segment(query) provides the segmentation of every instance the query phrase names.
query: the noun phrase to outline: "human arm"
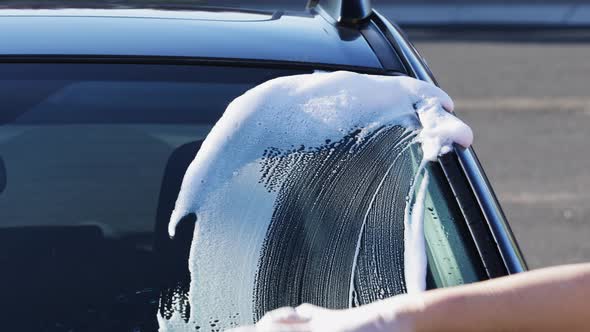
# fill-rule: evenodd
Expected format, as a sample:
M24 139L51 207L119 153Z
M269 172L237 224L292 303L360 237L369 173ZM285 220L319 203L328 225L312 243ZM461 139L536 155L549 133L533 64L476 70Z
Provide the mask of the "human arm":
M457 287L429 291L417 294L398 296L356 308L341 310L330 310L306 304L296 308L282 308L265 316L256 327L244 331L264 332L268 331L351 332L447 332L476 331L480 332L497 331L590 331L590 305L587 300L590 296L590 264L580 264L548 268Z
M447 331L459 332L464 331L533 331L537 332L550 331L590 331L590 321L588 316L590 312L590 264L581 264L547 268L454 288L434 290L423 294L423 307L409 314L416 332Z

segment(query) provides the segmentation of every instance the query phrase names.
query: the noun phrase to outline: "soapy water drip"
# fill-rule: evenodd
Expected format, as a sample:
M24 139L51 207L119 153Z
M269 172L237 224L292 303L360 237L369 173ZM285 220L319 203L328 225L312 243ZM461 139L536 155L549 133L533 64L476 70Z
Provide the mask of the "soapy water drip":
M404 223L404 262L405 260L404 273L407 293L417 293L425 290L426 286L426 275L427 261L425 249L425 241L423 229L424 227L424 203L428 181L428 173L424 171L425 165L424 160L420 165L416 174L408 196L409 198L406 204ZM414 194L415 186L418 182L420 174L423 176L420 182L418 192ZM411 205L411 197L415 198L412 207L411 213L409 207Z
M233 101L209 135L186 173L169 226L170 235L174 236L177 224L187 214L194 213L197 217L189 261L191 280L189 292L190 314L159 316L160 329L177 331L207 325L208 320L215 319L215 329L252 323L267 311L280 306L309 302L335 308L364 304L407 291L423 290L425 262L421 219L428 180L424 164L451 150L453 142L468 146L472 137L469 128L443 109L452 110L453 104L446 94L432 85L406 77L382 77L343 72L334 72L284 77L266 82ZM421 160L416 172L415 159ZM417 148L419 142L424 152Z

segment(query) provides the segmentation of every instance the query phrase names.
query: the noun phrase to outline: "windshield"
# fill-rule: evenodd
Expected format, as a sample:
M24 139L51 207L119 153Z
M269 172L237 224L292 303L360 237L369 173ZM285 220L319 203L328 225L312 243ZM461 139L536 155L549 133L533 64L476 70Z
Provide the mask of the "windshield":
M169 239L167 226L186 170L203 141L230 101L256 85L276 77L303 73L292 70L223 67L113 64L1 64L0 84L0 250L3 272L0 276L0 290L4 300L0 306L0 316L12 330L59 331L154 331L164 321L180 317L192 329L217 330L253 321L267 311L280 306L309 302L332 307L348 307L348 280L339 280L338 268L301 270L312 251L327 246L334 228L305 227L294 230L283 224L282 228L271 228L258 274L258 283L248 301L257 303L253 312L237 312L231 308L219 306L216 299L204 299L198 306L216 308L215 316L192 317L188 295L191 278L187 261L195 227L194 215L180 223L174 239ZM356 270L356 305L405 292L403 276L403 211L409 182L416 171L421 155L419 146L413 143L408 145L396 170L375 202L381 215L369 218ZM426 200L425 229L428 260L428 288L441 287L471 282L482 278L481 267L466 231L458 208L437 163L427 167L430 178ZM338 214L338 203L345 201L350 187L334 188L336 196L324 210L334 213L317 215L303 209L307 203L278 210L277 215L313 226L313 220L338 220L351 217ZM343 165L352 176L372 180L370 171L342 158ZM314 193L321 189L302 177L301 194ZM378 161L384 151L368 149L362 158ZM227 243L237 255L226 260L240 261L240 243ZM387 139L400 142L404 135L400 128ZM274 251L286 249L280 243L292 243L287 253L275 255ZM324 264L338 264L338 260L327 257ZM219 294L218 298L232 298L232 294ZM338 259L345 261L350 258L343 253ZM302 285L300 280L314 280Z

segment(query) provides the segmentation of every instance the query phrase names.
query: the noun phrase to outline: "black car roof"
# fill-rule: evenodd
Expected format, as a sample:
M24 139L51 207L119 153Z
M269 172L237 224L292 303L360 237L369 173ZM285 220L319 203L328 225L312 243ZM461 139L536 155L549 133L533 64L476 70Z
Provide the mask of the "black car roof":
M0 30L5 32L0 51L0 57L15 58L26 56L90 56L175 57L281 61L372 68L381 69L382 65L361 33L356 29L333 25L315 12L290 13L257 11L216 10L203 9L187 11L181 10L135 9L1 9L0 14Z

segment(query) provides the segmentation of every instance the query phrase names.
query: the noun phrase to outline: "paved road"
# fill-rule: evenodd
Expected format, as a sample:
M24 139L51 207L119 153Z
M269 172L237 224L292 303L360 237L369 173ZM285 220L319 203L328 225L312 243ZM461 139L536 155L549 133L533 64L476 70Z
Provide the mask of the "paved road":
M467 34L456 32L430 34L423 31L410 31L410 36L414 36L416 45L427 59L442 85L456 100L458 113L474 128L476 135L475 147L490 178L531 267L537 267L570 262L590 261L590 43L581 33L580 38L567 38L565 42L556 42L561 38L539 38L534 42L527 42L527 36L543 34L532 31L517 33L504 31Z

